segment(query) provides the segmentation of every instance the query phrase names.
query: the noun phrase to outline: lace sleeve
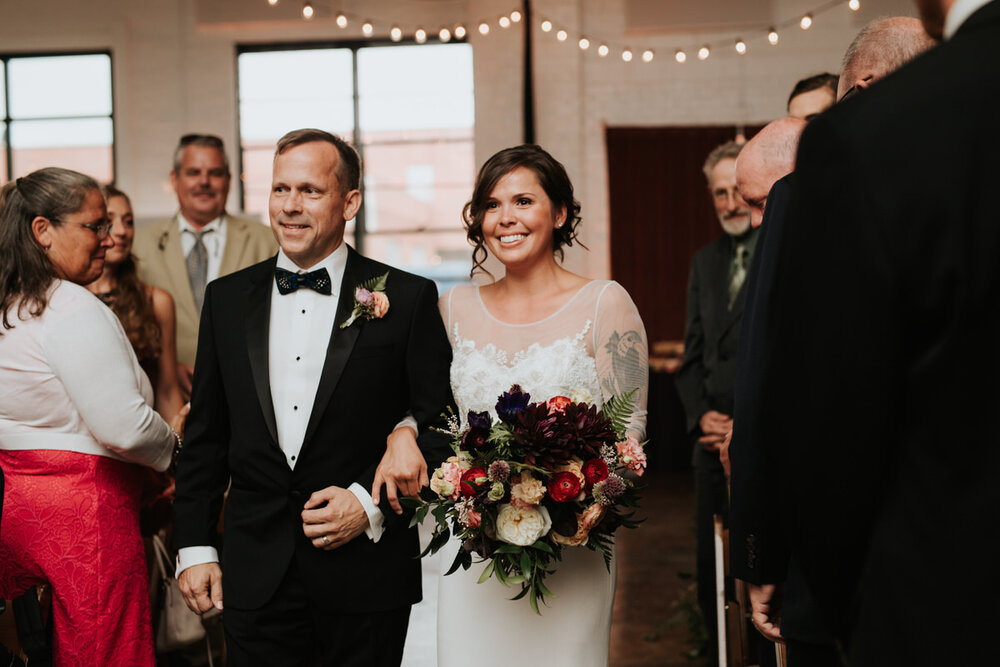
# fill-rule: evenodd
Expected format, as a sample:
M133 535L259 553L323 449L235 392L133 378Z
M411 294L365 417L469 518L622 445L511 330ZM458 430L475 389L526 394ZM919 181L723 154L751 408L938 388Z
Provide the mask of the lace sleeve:
M636 390L636 410L627 431L641 442L645 436L649 370L648 365L648 344L645 329L636 307L628 294L618 283L610 282L603 290L597 301L593 336L594 352L602 393L605 400L614 395Z

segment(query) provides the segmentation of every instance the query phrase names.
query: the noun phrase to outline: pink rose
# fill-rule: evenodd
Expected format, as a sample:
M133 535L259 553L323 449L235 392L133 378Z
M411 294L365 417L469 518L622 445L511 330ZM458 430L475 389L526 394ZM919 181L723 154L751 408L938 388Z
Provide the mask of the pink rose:
M639 475L643 475L647 462L646 455L643 448L633 436L628 436L626 441L616 443L619 455L624 466Z
M376 319L380 319L385 316L389 308L389 301L386 295L382 292L374 292L372 295L373 302L372 306L373 310L373 315Z
M562 396L556 396L549 399L547 403L549 414L559 413L560 414L564 413L566 406L572 402L568 397Z
M482 517L480 513L470 509L467 513L467 520L466 524L468 528L472 529L476 529L480 527L481 523Z

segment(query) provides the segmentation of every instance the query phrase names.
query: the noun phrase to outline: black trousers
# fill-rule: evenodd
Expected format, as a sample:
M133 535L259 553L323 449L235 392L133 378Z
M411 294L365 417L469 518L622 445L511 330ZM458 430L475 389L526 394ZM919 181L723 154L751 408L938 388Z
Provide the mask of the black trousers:
M786 639L788 667L844 667L836 646L832 644L815 644Z
M226 606L223 618L227 642L228 666L236 667L400 667L411 606L385 611L366 613L350 613L351 600L328 601L321 606L310 597L309 582L303 581L293 564L272 599L260 609L244 610Z
M699 607L702 613L709 638L707 659L709 665L716 665L718 660L714 539L713 514L721 514L724 522L728 522L728 504L725 477L717 454L706 452L704 457L696 454L694 467L696 504L696 543L697 593ZM709 456L714 456L714 466L712 461ZM702 447L697 442L695 447Z

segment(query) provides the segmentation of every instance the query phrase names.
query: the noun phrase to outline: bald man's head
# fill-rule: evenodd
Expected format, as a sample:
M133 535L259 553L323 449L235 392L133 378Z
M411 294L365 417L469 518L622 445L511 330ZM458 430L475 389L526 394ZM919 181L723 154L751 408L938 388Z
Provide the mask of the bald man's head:
M844 55L837 93L837 100L867 87L879 79L896 70L934 45L935 41L927 33L919 19L907 17L891 17L872 22L860 31Z
M776 181L793 171L798 142L802 132L806 125L806 120L794 118L784 118L772 122L766 126L744 146L737 160L736 170L737 186L742 197L751 209L751 225L756 228L760 226L769 191Z

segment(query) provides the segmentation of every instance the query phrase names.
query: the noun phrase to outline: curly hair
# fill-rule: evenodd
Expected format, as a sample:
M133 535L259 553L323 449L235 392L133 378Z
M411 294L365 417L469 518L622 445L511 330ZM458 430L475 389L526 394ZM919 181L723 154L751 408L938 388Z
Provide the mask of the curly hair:
M130 252L127 258L115 267L116 287L108 304L119 319L137 356L140 361L159 358L162 350L161 332L156 319L147 285L141 281L138 276L135 256ZM101 191L107 201L114 197L122 197L131 209L130 199L125 193L111 185L105 185Z
M469 241L473 248L471 278L478 270L490 275L483 265L488 255L482 228L487 203L498 182L505 176L519 167L524 167L533 171L551 203L553 211L566 208L566 223L553 231L553 252L561 261L564 256L563 248L577 243L586 248L579 240L577 230L581 221L580 204L574 197L573 187L564 166L538 145L525 144L499 151L486 161L477 175L471 200L465 204L462 215Z
M54 227L61 227L63 217L80 211L90 191L100 191L97 182L90 177L72 170L54 167L40 169L6 184L0 190L0 313L1 329L13 329L10 319L11 309L17 304L17 317L23 319L25 311L32 317L39 317L44 311L48 302L48 290L56 276L54 267L34 235L31 222L38 217L46 218Z

